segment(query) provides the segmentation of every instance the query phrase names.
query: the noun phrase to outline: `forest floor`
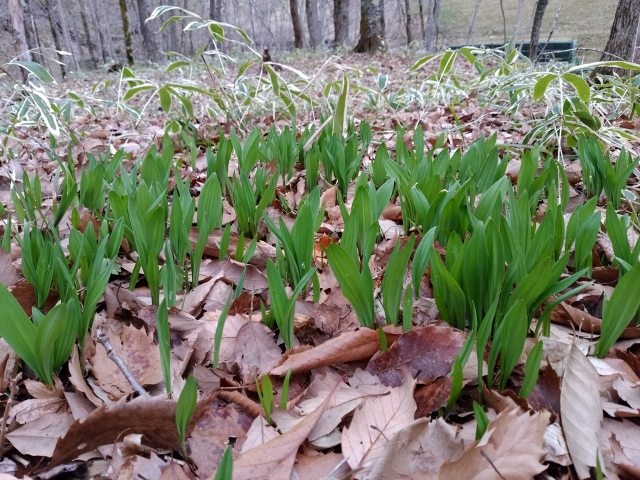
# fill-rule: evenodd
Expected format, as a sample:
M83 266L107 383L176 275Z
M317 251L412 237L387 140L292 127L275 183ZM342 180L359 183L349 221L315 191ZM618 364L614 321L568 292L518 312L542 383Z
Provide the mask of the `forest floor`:
M54 83L32 66L35 88L10 95L2 120L0 292L0 389L6 393L0 437L4 455L0 471L5 478L286 479L502 479L637 478L640 474L640 321L639 172L640 137L636 98L640 90L632 78L604 77L605 85L590 83L587 70L560 64L533 65L513 52L463 50L419 58L396 52L336 57L296 53L265 66L260 62L174 64L164 69L128 69Z

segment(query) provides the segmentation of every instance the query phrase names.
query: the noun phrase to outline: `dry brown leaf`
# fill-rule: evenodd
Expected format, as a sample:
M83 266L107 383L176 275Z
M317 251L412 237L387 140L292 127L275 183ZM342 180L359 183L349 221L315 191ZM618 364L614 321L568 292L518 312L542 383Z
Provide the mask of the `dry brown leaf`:
M7 434L7 438L18 451L25 455L51 457L54 453L58 439L63 436L67 432L74 420L70 413L48 413L41 416L34 421L27 424Z
M173 462L163 470L159 480L193 480L194 478L192 473L188 469L186 465L182 466L175 462ZM185 468L189 473L188 475L185 471Z
M295 471L300 480L316 480L328 478L331 473L333 478L348 478L349 468L343 461L344 457L339 453L331 452L323 455L311 455L298 454L296 458ZM341 467L335 470L341 463Z
M230 437L235 437L236 441L233 452L240 452L252 422L251 418L231 406L216 408L210 408L201 418L196 425L188 441L191 453L190 458L198 469L198 477L203 478L209 477L216 469L227 445Z
M176 402L159 396L157 397L139 397L129 402L124 398L110 406L99 407L82 421L74 421L67 433L57 444L50 467L69 461L86 452L94 450L100 446L114 443L125 432L132 434L136 433L144 435L154 447L174 449L179 447L178 433L175 422ZM210 405L215 395L199 401L188 429L188 435Z
M618 376L613 382L613 387L617 392L621 399L628 403L631 408L636 409L640 409L640 385L636 382L631 381L623 376Z
M599 435L603 415L599 392L600 384L598 373L578 347L572 345L563 378L561 394L561 413L562 423L568 448L579 479L590 478L589 468L596 466L596 459L599 443Z
M385 446L384 450L366 480L388 480L401 478L408 480L437 479L440 468L445 462L454 461L462 454L464 447L462 440L456 437L457 428L448 424L441 418L431 421L424 417L411 423L397 433Z
M626 420L619 421L611 419L605 418L603 424L601 439L604 443L609 442L614 455L613 463L627 472L634 476L634 473L629 473L635 469L640 469L640 427L630 421Z
M240 453L244 453L272 440L279 436L280 434L274 427L268 424L262 416L258 415L254 420L247 433L245 441L240 450Z
M0 283L7 287L11 286L17 283L19 279L18 275L14 266L12 262L12 256L10 252L6 252L4 249L0 249Z
M290 477L293 466L298 449L313 429L324 412L332 403L333 395L330 395L320 407L290 431L241 454L233 464L233 474L234 480L248 480L271 479L276 480Z
M445 480L473 479L496 480L521 480L530 479L547 468L541 462L546 452L542 449L544 432L549 422L550 412L541 412L531 415L518 409L511 409L501 412L495 420L489 423L484 436L478 441L467 447L459 459L453 462L444 464L440 470L440 479Z
M367 371L379 377L384 384L391 386L398 386L402 384L403 376L399 369L406 368L419 382L430 383L443 376L449 372L466 339L466 334L449 326L433 325L414 328L410 331L401 335L397 340L387 351L378 353L372 358L367 367Z
M76 420L82 420L88 416L96 407L93 403L89 401L86 397L80 394L71 392L64 392L64 395L75 421Z
M342 452L348 460L349 465L354 469L366 462L372 462L376 460L383 454L385 445L394 435L414 420L416 404L413 398L413 393L416 383L409 373L404 371L404 383L400 387L388 389L389 394L368 399L355 411L350 427L342 431Z
M69 380L76 390L76 391L84 393L91 402L97 407L101 406L105 403L101 399L96 396L93 391L86 382L82 374L82 370L80 366L80 360L77 346L75 346L70 360L68 364L69 372L70 373Z
M113 346L136 379L143 386L157 384L163 380L159 350L153 339L153 335L147 335L143 329L138 329L132 326L125 326L120 337L113 331L109 330L109 338ZM115 363L108 358L106 351L101 344L97 344L95 355L90 358L92 372L102 389L113 399L119 399L133 392L131 386Z
M255 322L251 321L243 325L238 332L235 344L235 360L238 365L242 379L244 384L254 384L255 378L268 372L273 365L277 364L278 360L282 354L281 350L276 343L274 339L273 334L269 328L261 322Z
M245 264L236 261L228 258L220 261L213 262L203 265L200 272L201 276L207 276L220 279L223 278L230 282L237 284L244 272L244 280L243 289L250 292L265 290L268 286L267 279L265 275L253 265L247 265L245 270Z
M221 277L215 277L204 283L199 285L193 290L188 293L184 299L184 305L181 304L181 309L193 316L195 313L205 300L216 282Z
M380 346L380 339L377 331L366 328L362 328L352 332L346 332L310 350L287 357L283 364L271 370L271 375L284 376L290 368L293 373L307 371L325 366L365 359L370 357L377 352Z

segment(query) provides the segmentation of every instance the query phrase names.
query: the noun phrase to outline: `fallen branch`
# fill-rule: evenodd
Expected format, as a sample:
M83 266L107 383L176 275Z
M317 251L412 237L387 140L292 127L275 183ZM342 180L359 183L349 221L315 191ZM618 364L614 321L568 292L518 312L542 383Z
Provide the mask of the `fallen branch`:
M110 342L106 334L99 328L96 334L96 340L105 348L108 358L113 361L123 374L135 392L142 396L148 396L148 394L135 378L123 360L119 355Z
M236 404L242 408L250 415L254 418L262 415L262 410L261 406L244 395L237 391L219 390L219 397L225 400Z
M7 421L10 410L17 392L17 383L21 378L23 374L19 373L11 380L10 385L10 392L5 408L2 420L2 424L0 430L0 459L4 458L4 447L5 439L7 432Z

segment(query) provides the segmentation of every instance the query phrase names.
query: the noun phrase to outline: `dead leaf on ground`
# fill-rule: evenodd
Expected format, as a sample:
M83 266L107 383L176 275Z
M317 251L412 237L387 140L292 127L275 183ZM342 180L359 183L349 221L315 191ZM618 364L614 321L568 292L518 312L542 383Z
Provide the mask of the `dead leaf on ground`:
M495 420L490 422L482 439L467 447L460 458L453 462L444 464L440 471L440 480L453 480L477 478L489 479L520 480L532 478L548 468L540 462L546 454L542 448L544 432L549 422L550 413L546 412L541 412L531 415L518 409L512 409L501 412Z
M10 252L6 252L4 249L0 249L0 283L7 287L11 286L17 283L19 279L18 275L14 266L12 262L12 256Z
M238 365L242 379L244 384L253 384L256 378L268 372L272 366L276 364L282 353L275 341L273 334L268 327L261 322L255 322L251 321L243 325L238 332L235 345L235 360Z
M598 454L599 436L603 416L599 392L600 388L598 373L586 357L576 346L572 345L563 378L561 397L561 417L568 448L579 479L590 478L590 467L596 467L596 458Z
M139 397L129 402L124 398L110 406L99 407L82 421L74 421L65 436L59 440L57 445L49 468L71 460L86 452L94 450L100 446L114 443L125 432L143 434L155 448L163 448L174 449L179 447L178 433L175 422L176 402L159 396L157 397ZM213 398L208 397L199 401L188 429L188 435L209 407Z
M355 412L349 428L345 428L342 433L342 450L350 466L355 469L367 462L373 462L383 455L386 443L398 432L414 420L416 405L413 395L416 381L405 371L403 384L396 388L389 387L389 394L367 399Z
M407 425L394 436L385 446L384 450L376 462L367 479L372 480L394 479L421 480L437 479L441 467L444 463L456 460L462 454L464 447L462 440L457 437L457 427L448 424L441 418L432 421L426 418L421 418Z
M7 434L7 438L18 451L24 455L52 457L59 438L65 435L74 421L73 416L69 413L48 413L41 416L35 420Z
M320 406L317 410L310 415L288 432L241 454L234 462L233 469L234 480L251 480L289 478L291 474L298 449L313 429L324 412L332 403L334 395L330 395Z
M449 326L433 325L415 328L399 337L395 343L385 352L380 352L373 357L367 367L367 371L379 377L384 384L391 386L401 386L403 377L399 369L403 367L408 368L410 372L419 382L430 383L450 372L456 357L459 353L466 339L466 334Z

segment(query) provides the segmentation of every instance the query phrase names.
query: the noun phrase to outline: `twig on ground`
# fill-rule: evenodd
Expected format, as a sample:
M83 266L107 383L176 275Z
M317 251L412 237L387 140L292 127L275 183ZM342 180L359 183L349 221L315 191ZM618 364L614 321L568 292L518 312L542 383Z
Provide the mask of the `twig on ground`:
M107 335L100 329L98 329L95 339L105 348L108 358L112 360L123 374L135 392L142 396L148 396L148 394L135 378L123 360L116 351L110 342Z
M236 391L220 390L219 393L220 398L225 400L236 404L242 408L250 415L255 418L262 415L262 407L241 393Z
M2 423L0 431L0 459L4 458L4 444L7 432L7 421L10 410L17 392L17 383L21 378L23 374L19 373L10 381L10 393L7 401L2 419Z

